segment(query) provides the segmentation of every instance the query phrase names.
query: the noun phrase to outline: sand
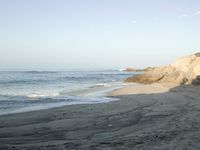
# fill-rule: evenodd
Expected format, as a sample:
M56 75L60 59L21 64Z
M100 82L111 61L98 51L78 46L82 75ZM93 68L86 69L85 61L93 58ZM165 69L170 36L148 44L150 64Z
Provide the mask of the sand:
M0 149L5 150L9 149L28 150L114 150L196 150L200 150L200 86L195 86L185 85L181 86L169 85L154 85L142 86L127 86L121 89L115 91L110 94L121 100L102 104L82 105L76 105L57 108L17 114L0 116Z
M113 96L125 95L142 94L160 93L161 93L169 91L169 89L179 86L178 84L174 83L155 83L153 84L144 84L146 85L140 84L131 84L119 89L117 89L109 93L108 94L108 95Z

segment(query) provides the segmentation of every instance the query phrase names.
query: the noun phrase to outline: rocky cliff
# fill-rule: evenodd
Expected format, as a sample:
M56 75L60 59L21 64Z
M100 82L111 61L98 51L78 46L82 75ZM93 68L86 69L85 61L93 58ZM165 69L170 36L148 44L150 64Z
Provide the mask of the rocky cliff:
M182 84L188 84L192 83L195 84L199 84L200 82L200 53L195 53L197 54L189 55L191 56L182 57L178 59L173 63L169 65L160 67L155 67L154 69L147 71L143 74L134 76L127 78L125 82L133 82L140 83L149 84L157 82L170 82Z

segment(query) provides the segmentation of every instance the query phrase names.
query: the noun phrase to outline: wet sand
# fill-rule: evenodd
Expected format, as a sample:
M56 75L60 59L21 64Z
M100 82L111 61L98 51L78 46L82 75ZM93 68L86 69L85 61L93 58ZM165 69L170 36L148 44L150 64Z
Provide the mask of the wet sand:
M162 91L158 91L162 88L154 85L152 86L149 85L151 90L145 92L144 87L145 86L137 87L139 91L135 92L134 86L124 87L125 88L129 88L129 93L123 92L128 90L121 89L113 94L115 97L121 100L102 104L78 105L68 106L57 108L17 114L0 116L0 149L3 150L11 149L24 150L106 150L195 150L200 149L200 86L193 86L187 85L174 87L169 86L168 90L164 84Z

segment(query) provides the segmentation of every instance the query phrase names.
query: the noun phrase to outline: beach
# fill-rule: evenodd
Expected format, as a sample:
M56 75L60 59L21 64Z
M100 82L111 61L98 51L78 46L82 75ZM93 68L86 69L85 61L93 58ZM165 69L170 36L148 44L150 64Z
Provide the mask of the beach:
M200 0L181 1L177 0L156 1L145 0L141 1L137 0L89 0L85 1L81 0L72 1L68 0L0 0L0 108L0 150L200 150L200 31Z
M139 86L129 85L124 87L109 94L120 100L116 101L112 101L108 103L75 105L36 111L14 114L0 116L0 149L4 150L8 149L25 150L64 150L62 149L71 150L124 150L135 150L158 149L162 150L167 149L173 150L194 149L200 149L200 143L200 92L199 94L200 87L191 85L182 85L178 86L153 84L151 85ZM143 89L152 89L146 91ZM133 89L136 88L137 92Z

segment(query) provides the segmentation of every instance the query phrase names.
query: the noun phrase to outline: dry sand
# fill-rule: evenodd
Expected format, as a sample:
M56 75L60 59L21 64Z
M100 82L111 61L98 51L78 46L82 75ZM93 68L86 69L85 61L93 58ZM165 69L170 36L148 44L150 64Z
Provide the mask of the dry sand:
M200 86L191 86L187 85L174 87L170 85L163 85L153 84L155 85L141 86L128 86L112 93L112 95L125 95L123 96L115 96L121 100L102 104L82 105L67 106L58 108L18 114L0 116L0 149L5 150L9 149L28 150L106 150L200 150Z
M173 88L178 86L178 84L172 83L155 83L153 84L144 84L146 85L140 84L134 84L128 85L122 88L118 89L115 90L109 93L108 94L108 95L113 96L125 95L142 94L160 93L161 93L169 91L169 89Z

